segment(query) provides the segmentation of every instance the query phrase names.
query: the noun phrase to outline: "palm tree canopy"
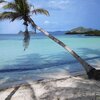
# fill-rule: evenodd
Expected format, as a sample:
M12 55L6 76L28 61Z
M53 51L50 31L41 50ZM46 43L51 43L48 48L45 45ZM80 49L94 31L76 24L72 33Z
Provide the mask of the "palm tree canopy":
M36 8L38 9L35 9L31 12L37 14L42 14L49 15L48 11L44 9L40 8Z
M28 18L29 15L30 17L30 13L33 14L40 14L49 15L49 12L46 10L41 8L35 9L32 11L31 12L31 7L28 3L27 0L15 0L12 2L7 2L7 3L4 7L3 5L3 9L8 10L8 11L1 13L0 14L0 20L7 19L11 19L11 21L14 21L16 19L22 19L27 22Z
M3 6L3 8L5 11L0 13L0 20L10 19L11 21L18 20L22 20L25 22L23 23L26 27L26 29L24 33L24 47L27 48L28 46L30 37L29 34L27 27L28 25L28 18L29 18L31 14L36 14L34 15L39 14L49 15L49 12L46 10L41 8L35 9L33 5L28 4L27 0L15 0L12 2L6 2L6 5ZM4 0L0 0L1 3L6 1L4 1ZM31 10L31 7L33 7L33 10Z

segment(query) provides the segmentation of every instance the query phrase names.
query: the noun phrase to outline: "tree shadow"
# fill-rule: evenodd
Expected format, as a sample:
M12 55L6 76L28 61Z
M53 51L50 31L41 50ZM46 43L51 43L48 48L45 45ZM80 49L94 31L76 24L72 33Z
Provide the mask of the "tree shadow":
M28 83L27 82L25 86L31 90L31 96L33 100L37 100L37 98L33 87Z
M57 83L59 80L56 80L53 85L49 85L51 84L49 83L51 82L45 83L45 88L49 90L50 91L48 91L42 95L41 94L40 100L63 100L61 99L66 100L99 100L100 98L100 87L96 86L97 85L90 81L77 80L77 78L74 82L74 84L76 80L76 84L75 84L76 86L71 85L71 86L66 87L67 84L63 85L64 86L57 86ZM64 83L62 82L66 80L64 80L60 80L60 84L61 83ZM67 81L65 82L67 83ZM52 81L51 83L52 84Z
M45 88L45 92L43 93L39 96L36 95L36 90L34 88L34 84L31 83L31 84L27 82L26 83L25 85L22 85L15 87L13 91L7 96L5 100L11 100L16 92L17 92L19 88L23 89L23 88L20 87L25 87L24 89L27 89L25 90L29 89L30 91L31 92L27 91L28 93L29 96L30 95L32 100L63 100L61 99L66 100L99 100L100 96L100 87L98 87L97 83L89 80L77 79L78 78L69 77L71 78L66 78L51 80L46 81L44 80L36 81L35 84L40 85L42 86L39 88L40 87L37 87L37 88L39 92L42 92L41 88L43 89L44 90ZM73 85L68 86L67 87L67 83L71 83ZM21 95L24 96L25 96L28 100L27 95ZM24 91L23 91L23 94L26 92ZM64 83L65 85L62 84ZM21 94L20 90L19 91ZM40 91L39 90L39 89L41 90ZM19 96L18 94L17 96ZM24 97L20 97L22 98Z
M25 87L25 89L29 89L30 91L29 95L30 95L33 100L37 100L37 98L35 94L34 88L27 82L26 82L24 86ZM11 100L16 92L21 90L18 89L22 87L23 87L23 85L20 85L16 87L13 87L13 89L5 99L6 100ZM17 96L19 96L18 94ZM22 98L24 98L23 96ZM6 91L6 90L5 89L5 91Z
M4 99L7 100L11 100L12 97L20 87L19 85L17 88L16 86L12 92L11 90L11 93Z

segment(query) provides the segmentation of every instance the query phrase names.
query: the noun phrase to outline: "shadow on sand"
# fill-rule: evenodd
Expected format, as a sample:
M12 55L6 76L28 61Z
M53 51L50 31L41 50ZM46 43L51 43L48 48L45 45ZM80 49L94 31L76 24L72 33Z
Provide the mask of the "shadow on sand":
M24 86L23 85L19 85L19 86L13 88L13 89L5 99L6 100L12 100L12 99L17 92L22 93L22 94L21 96L20 94L21 98L24 98L28 97L28 95L24 95L23 96L24 92L23 93L19 91L23 89L19 89L23 87L24 87L23 90L27 91L30 96L32 99L33 100L37 100L35 93L34 88L32 88L32 86L26 82ZM14 97L18 98L16 97L20 95L19 94L18 93L17 96ZM24 97L24 96L25 96L26 97ZM18 99L16 99L16 100L17 100Z
M18 86L14 88L14 90L10 92L8 96L7 96L5 100L13 100L13 97L14 99L15 100L20 100L22 99L23 100L23 98L26 100L63 100L61 99L66 100L99 100L100 98L100 86L99 82L97 82L90 80L86 80L74 77L69 77L71 78L65 78L52 80L44 81L45 80L35 82L35 84L33 81L33 85L31 82L31 84L27 82L26 85L23 86L23 85ZM14 94L16 94L16 92L17 92L22 93L22 95L20 95L17 93L16 98L17 99L14 98ZM42 95L37 95L37 90L39 94L39 92L41 92L40 94ZM35 87L36 84L39 87ZM26 95L24 95L25 92ZM70 84L69 86L67 85ZM23 91L20 90L25 90ZM30 93L29 91L30 89ZM21 99L19 98L21 97ZM64 84L66 85L63 85Z

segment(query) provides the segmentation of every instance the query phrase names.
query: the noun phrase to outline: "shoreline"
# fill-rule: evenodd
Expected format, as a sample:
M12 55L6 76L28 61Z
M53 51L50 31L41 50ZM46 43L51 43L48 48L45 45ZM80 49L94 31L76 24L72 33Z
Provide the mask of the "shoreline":
M79 33L65 33L65 35L68 35L72 36L70 35L75 36L73 35L80 36L78 35L82 36L86 36L87 38L87 36L94 37L100 37L100 35L91 34Z
M2 85L0 85L0 91L10 88L13 88L18 86L27 84L27 82L28 80L32 80L33 82L40 81L52 80L65 78L76 77L78 76L83 77L85 76L85 79L87 75L86 75L85 71L75 71L71 72L70 74L68 73L66 73L66 76L62 76L61 74L59 75L60 77L49 78L48 76L48 78L44 77L46 78L34 79L27 79L22 81L16 81L11 83L10 81L10 83L6 83Z

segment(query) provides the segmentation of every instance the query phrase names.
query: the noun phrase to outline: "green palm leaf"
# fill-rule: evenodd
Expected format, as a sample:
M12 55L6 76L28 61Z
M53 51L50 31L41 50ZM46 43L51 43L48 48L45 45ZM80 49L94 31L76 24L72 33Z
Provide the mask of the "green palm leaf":
M9 20L14 21L16 19L18 19L22 17L18 14L20 13L12 12L2 12L4 13L0 13L0 20L11 19Z
M30 7L28 3L27 4L27 0L15 0L15 3L17 7L17 11L21 13L23 14L21 15L25 15L30 13Z
M28 0L13 0L13 2L6 2L6 5L3 6L3 9L6 10L1 13L0 14L0 20L10 19L12 21L17 20L15 19L22 20L25 22L23 23L28 29L29 20L30 14L34 13L35 14L40 14L49 15L49 12L46 10L41 8L35 9L32 11L31 12L31 7L35 7L32 5L28 4L28 1L27 3ZM28 47L30 38L30 34L29 34L28 30L24 32L24 48L26 49ZM0 3L5 2L4 0L0 0ZM34 30L36 33L36 28L34 25Z
M17 8L15 3L13 2L11 3L9 3L3 6L3 10L4 9L10 10L8 9L15 10L16 12L16 8Z
M39 14L50 15L48 11L44 9L40 8L36 9L35 8L32 12L32 13Z

